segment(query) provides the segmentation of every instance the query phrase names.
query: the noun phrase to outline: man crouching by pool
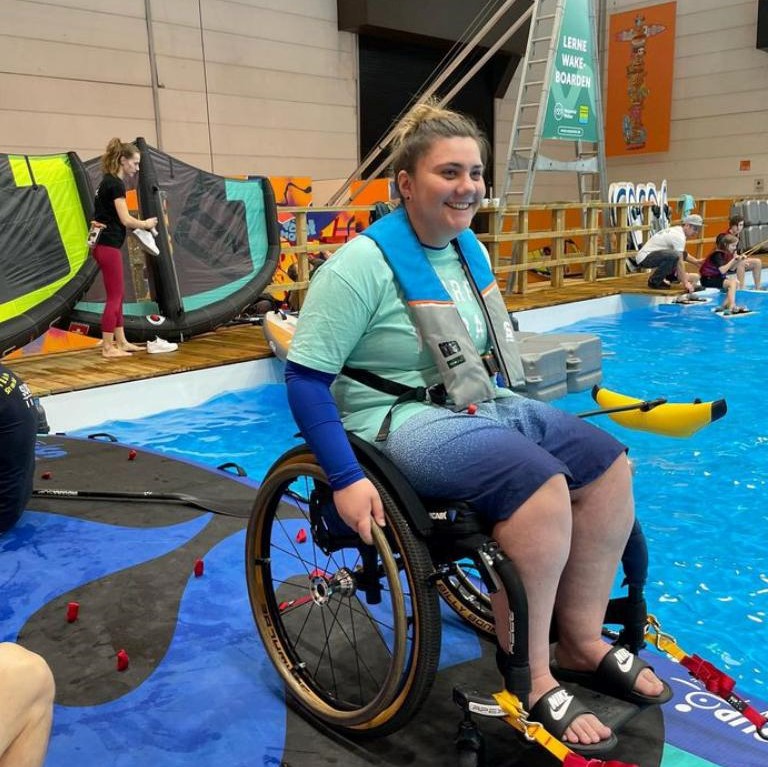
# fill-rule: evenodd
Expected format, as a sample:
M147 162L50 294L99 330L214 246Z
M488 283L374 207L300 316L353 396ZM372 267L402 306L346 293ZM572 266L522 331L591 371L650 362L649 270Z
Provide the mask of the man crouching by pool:
M672 280L676 279L689 294L695 291L699 276L687 274L685 267L686 262L699 266L702 261L686 252L685 248L687 239L695 239L699 237L703 226L703 218L695 213L684 217L681 226L669 227L653 235L642 247L635 258L636 265L643 269L654 269L648 280L648 286L653 289L667 289L673 287Z

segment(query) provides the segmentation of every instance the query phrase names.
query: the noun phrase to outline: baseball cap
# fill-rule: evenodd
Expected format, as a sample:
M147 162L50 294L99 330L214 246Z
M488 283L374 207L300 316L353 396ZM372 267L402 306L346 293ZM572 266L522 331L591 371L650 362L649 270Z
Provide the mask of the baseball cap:
M691 214L682 219L682 224L688 224L695 227L701 228L703 225L703 220L701 216L697 214Z

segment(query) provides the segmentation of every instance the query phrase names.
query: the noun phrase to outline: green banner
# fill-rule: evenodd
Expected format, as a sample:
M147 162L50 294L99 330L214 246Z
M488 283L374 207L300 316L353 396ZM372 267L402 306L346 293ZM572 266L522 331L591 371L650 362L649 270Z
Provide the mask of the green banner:
M590 0L565 0L562 20L549 87L542 138L547 139L597 141L597 127L595 109L595 96L597 85L593 64L597 59L591 27L590 10Z

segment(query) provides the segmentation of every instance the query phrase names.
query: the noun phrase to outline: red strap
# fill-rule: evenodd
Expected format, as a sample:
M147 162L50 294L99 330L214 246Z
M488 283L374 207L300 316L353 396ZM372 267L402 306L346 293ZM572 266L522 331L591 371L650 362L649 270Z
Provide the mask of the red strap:
M735 681L722 672L709 662L705 661L696 655L691 655L680 660L681 665L688 669L690 674L704 683L705 687L708 691L721 697L761 731L768 722L768 719L748 703L733 692Z
M603 761L598 759L589 759L573 752L569 752L563 761L563 767L639 767L639 765L631 764L616 760Z
M768 719L753 707L749 705L740 712L740 713L760 730L768 723ZM765 739L763 735L760 736Z
M709 662L695 655L687 656L680 661L681 665L688 669L691 675L703 682L708 691L725 698L731 694L735 685L735 680L722 672Z

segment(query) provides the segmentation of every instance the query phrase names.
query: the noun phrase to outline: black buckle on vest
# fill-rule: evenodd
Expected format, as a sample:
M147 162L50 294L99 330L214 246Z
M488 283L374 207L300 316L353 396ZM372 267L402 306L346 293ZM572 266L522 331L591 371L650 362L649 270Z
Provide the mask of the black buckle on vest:
M424 401L433 405L444 406L447 401L447 392L443 384L439 383L423 390L424 392ZM418 387L418 391L422 391L422 387Z
M385 417L374 441L380 442L386 440L389 434L393 411L395 407L405 402L421 402L441 406L445 405L448 399L447 392L443 383L439 383L429 387L411 387L404 384L386 379L366 370L344 366L341 372L356 381L376 390L396 397Z
M496 356L494 352L489 353L481 356L482 361L489 376L494 377L501 372L501 369Z
M447 393L444 384L440 383L429 387L413 387L398 397L388 410L386 415L375 438L375 442L385 442L389 435L394 408L405 402L422 402L441 406L446 404L447 400Z

